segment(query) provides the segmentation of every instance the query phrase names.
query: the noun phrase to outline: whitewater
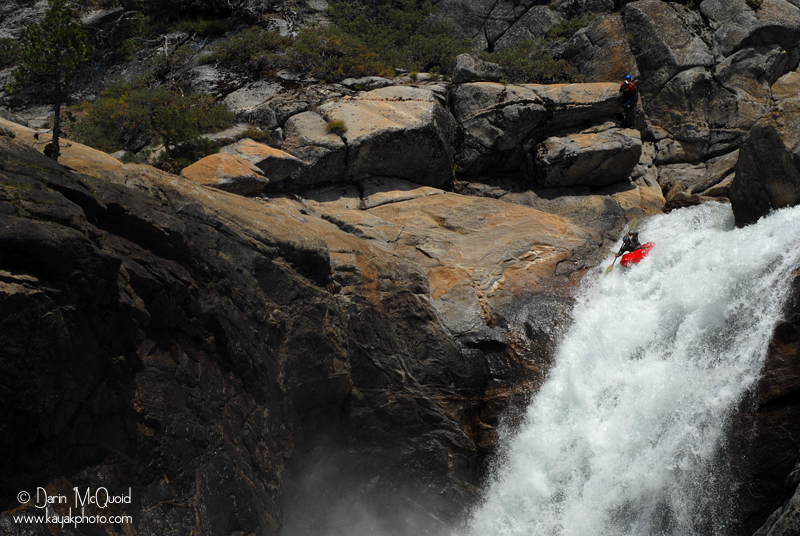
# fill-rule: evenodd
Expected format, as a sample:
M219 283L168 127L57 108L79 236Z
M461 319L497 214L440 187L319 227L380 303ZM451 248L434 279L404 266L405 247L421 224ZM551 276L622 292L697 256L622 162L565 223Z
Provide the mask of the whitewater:
M473 536L630 536L727 534L736 512L730 500L725 435L734 409L758 381L773 328L780 321L794 275L800 265L800 207L780 210L747 227L736 230L729 204L711 203L649 218L638 225L642 242L651 241L657 244L648 257L631 269L616 268L607 276L604 271L613 258L586 279L575 306L572 326L561 342L548 378L529 406L524 423L508 438L479 505L472 515L467 533Z

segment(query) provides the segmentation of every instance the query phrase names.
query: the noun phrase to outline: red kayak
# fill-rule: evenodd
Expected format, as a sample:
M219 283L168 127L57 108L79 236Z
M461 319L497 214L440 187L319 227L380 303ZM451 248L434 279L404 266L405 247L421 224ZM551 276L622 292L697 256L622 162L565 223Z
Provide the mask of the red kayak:
M632 265L636 264L641 261L644 257L648 255L650 251L654 246L653 242L648 242L643 244L641 249L636 250L632 252L629 252L623 255L620 260L620 264L624 267L628 267Z

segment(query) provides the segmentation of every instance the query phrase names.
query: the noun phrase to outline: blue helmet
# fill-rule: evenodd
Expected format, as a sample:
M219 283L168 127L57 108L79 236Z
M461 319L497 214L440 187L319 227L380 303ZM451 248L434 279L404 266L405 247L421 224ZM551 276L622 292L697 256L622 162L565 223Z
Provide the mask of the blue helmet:
M629 75L625 75L624 79L627 81L631 81L632 78L631 75L627 74Z

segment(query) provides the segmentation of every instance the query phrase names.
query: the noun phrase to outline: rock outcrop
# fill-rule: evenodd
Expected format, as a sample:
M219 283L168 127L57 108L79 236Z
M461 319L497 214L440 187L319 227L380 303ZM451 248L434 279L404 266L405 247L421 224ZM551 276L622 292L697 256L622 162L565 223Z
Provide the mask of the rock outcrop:
M800 374L797 357L800 352L800 280L796 277L784 320L776 327L761 378L755 391L750 398L742 403L742 409L734 424L734 432L730 448L734 455L733 469L736 479L735 489L740 525L735 534L761 536L788 536L796 533L800 516L798 509L798 453L796 437L800 432L800 405L798 401Z
M519 170L529 152L534 152L538 142L559 133L566 134L582 126L601 125L609 119L613 120L620 111L618 88L614 83L537 85L533 84L511 85L481 82L458 85L452 92L454 115L462 130L458 153L459 174L475 176L490 170L511 171Z
M317 116L307 115L291 123L287 129L286 145L305 158L305 163L312 171L302 179L306 183L313 181L328 182L346 177L355 180L375 176L393 177L410 180L422 185L443 186L453 179L453 141L455 134L455 123L451 115L441 104L433 91L406 87L388 87L363 93L355 97L331 101L315 109ZM337 121L340 125L343 146L323 134L321 118L327 125ZM344 169L335 164L330 167L328 156L337 160L342 148L346 149L344 156Z
M752 223L771 210L800 203L800 98L782 100L774 111L761 118L744 139L736 167L736 177L731 186L730 198L734 209L737 225Z
M220 153L207 156L182 170L180 175L199 184L211 186L222 190L241 195L250 196L256 195L265 191L270 183L269 179L263 175L262 170L243 158L229 153Z
M94 151L73 142L63 156L84 174L73 172L18 144L37 145L30 130L6 122L17 138L0 137L0 336L5 349L0 366L13 385L2 401L11 419L0 447L3 458L2 510L31 511L14 500L19 487L44 487L51 493L101 484L111 490L131 489L136 503L117 511L133 516L134 530L147 534L167 525L180 533L196 525L211 533L277 533L282 522L301 531L331 521L309 513L304 500L356 500L364 483L396 531L408 516L425 520L425 527L456 520L473 496L502 411L523 403L545 375L556 336L569 322L570 293L582 273L593 265L605 231L524 206L493 199L458 195L396 179L364 179L357 188L336 184L289 198L247 199L143 166L122 164L111 158L78 159ZM341 485L303 487L320 463L335 464ZM618 230L625 218L622 210L613 217ZM407 496L410 510L395 508ZM4 515L0 527L14 523Z
M503 84L501 70L470 55L460 57L452 82L434 75L361 76L330 84L293 72L241 74L225 65L192 64L163 76L192 90L211 94L237 115L239 131L219 135L230 146L184 169L182 179L145 166L128 165L74 142L64 149L58 166L41 156L51 109L32 99L0 120L0 348L0 408L0 532L31 536L47 533L41 524L19 529L8 513L38 512L14 499L20 489L43 486L52 494L103 484L116 493L131 487L134 502L114 511L132 515L135 534L306 534L344 530L321 504L331 504L340 515L362 515L360 497L371 497L370 521L387 533L432 532L457 520L476 495L502 416L510 422L545 377L558 336L568 324L572 295L582 276L601 261L627 219L730 196L738 225L749 224L775 208L800 203L799 107L800 1L764 0L757 9L744 0L665 1L565 0L438 0L433 19L448 21L480 51L507 49L587 13L597 14L588 26L545 48L576 66L590 84ZM742 520L735 533L748 536L769 517L758 536L796 533L797 489L797 459L798 327L796 301L773 339L762 382L734 423L734 470ZM325 18L248 0L219 3L239 17L294 33L302 22ZM20 24L40 16L45 3L15 0L0 7L0 36L18 37ZM642 94L636 129L620 129L619 77L635 76ZM127 69L91 74L74 98L97 94L105 83L145 69L140 58ZM212 40L179 31L170 38L203 56ZM254 125L271 135L273 146L234 138ZM97 526L98 534L119 534L119 527Z
M639 132L632 129L615 129L595 133L591 132L547 139L537 146L535 156L531 165L531 178L537 186L544 188L565 187L580 185L595 187L602 187L628 179L641 156L642 146Z

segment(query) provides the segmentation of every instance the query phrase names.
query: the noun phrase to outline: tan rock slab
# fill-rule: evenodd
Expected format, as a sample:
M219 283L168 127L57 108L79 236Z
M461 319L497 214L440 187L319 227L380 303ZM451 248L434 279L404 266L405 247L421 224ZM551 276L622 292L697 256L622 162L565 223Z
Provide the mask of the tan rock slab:
M260 169L241 157L226 153L217 153L205 157L182 170L180 175L202 185L209 186L241 195L254 195L263 191L269 184L269 180L262 174Z
M123 165L120 161L104 152L65 138L60 138L60 155L58 162L66 167L82 173L95 176L102 170L120 169ZM46 146L51 140L51 134L40 132L7 120L0 118L0 125L12 131L15 135L14 141L35 149L43 153Z
M235 143L224 147L219 152L237 156L259 168L271 182L277 182L285 180L302 167L302 162L290 154L283 151L249 139L243 139Z
M771 89L772 97L775 102L778 102L787 99L800 97L800 71L794 71L784 75L775 82Z

